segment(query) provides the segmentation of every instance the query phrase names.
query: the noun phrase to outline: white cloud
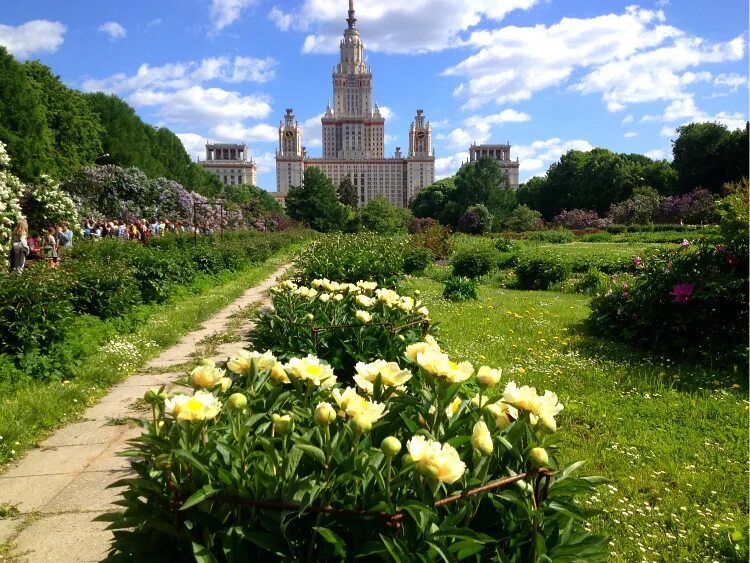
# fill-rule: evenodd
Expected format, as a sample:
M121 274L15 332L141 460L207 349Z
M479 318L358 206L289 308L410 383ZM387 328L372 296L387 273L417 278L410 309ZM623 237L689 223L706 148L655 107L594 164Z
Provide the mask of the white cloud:
M558 137L545 140L537 140L528 145L518 145L511 148L511 157L515 156L519 159L520 165L520 173L522 177L527 178L533 175L537 175L545 173L550 164L558 160L564 154L571 150L588 151L594 148L588 141L579 139L575 140L562 140Z
M471 32L464 44L476 48L475 52L457 64L444 70L443 75L461 77L462 81L454 90L454 96L464 101L463 109L473 110L492 102L499 104L517 102L531 98L535 92L554 87L561 87L586 94L600 94L610 111L619 111L632 104L660 100L671 100L685 95L688 85L712 80L711 73L700 67L706 64L740 60L744 55L744 40L741 36L726 42L711 43L699 37L691 37L682 30L667 24L664 12L631 6L618 14L607 14L589 18L564 18L554 24L529 27L508 26Z
M240 122L220 124L211 129L212 134L218 141L227 142L238 142L243 141L252 146L253 144L263 142L273 142L278 140L278 128L264 123L258 124L248 127L244 125Z
M621 125L625 125L633 122L634 120L634 118L632 114L629 114L622 119L621 124Z
M656 149L649 151L645 152L644 155L653 160L662 160L667 158L667 151L660 149Z
M275 172L276 168L275 153L267 151L261 153L254 151L252 147L249 147L249 154L253 161L256 163L259 174L265 174Z
M232 60L227 57L216 57L195 61L172 63L154 67L143 63L133 75L119 73L103 79L88 79L83 82L83 90L88 91L100 91L121 95L134 90L151 87L165 90L185 88L205 82L214 80L232 83L244 82L248 81L262 83L272 80L275 76L276 60L270 57L261 59L237 56Z
M594 67L615 60L622 60L641 50L657 46L666 39L680 34L679 30L663 24L664 16L661 11L653 11L630 7L622 14L609 14L586 19L576 18L565 18L550 26L540 25L529 27L508 26L492 30L483 30L472 32L466 43L480 50L456 65L445 70L443 74L467 78L454 91L455 96L466 100L465 109L473 109L492 101L498 104L528 99L537 91L565 83L576 68Z
M386 106L382 106L378 106L383 119L390 120L396 117L395 113L390 107Z
M191 87L172 91L162 91L151 89L142 89L136 91L127 98L136 107L157 106L159 115L170 122L196 124L200 123L210 125L215 123L240 121L246 119L266 118L272 110L265 95L255 95L243 96L237 92L224 90L220 88L204 88L200 86Z
M323 116L323 112L304 121L300 124L302 135L302 145L309 149L309 148L322 146L322 132L321 119Z
M628 133L627 131L624 135L625 138L632 138L638 136L638 132L630 131Z
M210 18L212 22L213 31L216 32L220 31L227 26L232 24L240 17L242 10L254 4L256 0L212 0L210 11Z
M725 125L730 129L736 129L745 127L746 116L742 113L738 112L733 113L725 112L721 112L711 115L697 107L693 95L689 94L681 98L676 99L669 103L662 114L658 115L644 115L641 121L659 121L672 124L673 125L663 127L660 132L661 136L670 137L675 135L674 129L678 126L693 122L717 121Z
M66 27L61 22L45 20L32 20L16 27L0 24L0 46L6 47L8 51L16 57L24 59L35 53L46 52L55 52L63 44Z
M469 153L464 151L465 152L459 152L450 156L437 158L435 160L435 174L436 180L439 179L455 175L460 167L462 163L469 160Z
M488 141L491 137L493 127L507 123L512 123L525 122L530 120L531 116L525 113L517 111L513 109L505 109L496 114L486 115L473 115L463 120L463 127L455 128L447 134L441 133L436 135L436 140L443 140L447 141L447 146L452 149L458 149L468 147L472 142L481 143Z
M520 9L525 10L537 4L539 0L426 0L413 0L406 2L399 0L359 0L356 4L356 15L360 28L365 35L366 48L373 51L410 54L438 51L463 44L462 34L483 20L501 21L509 12ZM336 53L347 14L344 2L333 2L329 0L304 0L299 10L284 11L281 7L273 7L268 18L281 30L297 29L303 31L311 31L304 43L303 52Z
M109 36L110 40L113 41L119 40L125 38L127 35L127 31L122 25L117 22L109 21L99 26L98 31L102 32Z
M187 153L188 153L192 160L196 161L205 157L205 140L203 136L195 133L175 133L182 143Z
M723 73L716 76L713 81L714 85L729 87L732 92L736 91L739 86L745 86L749 83L747 77L734 73Z

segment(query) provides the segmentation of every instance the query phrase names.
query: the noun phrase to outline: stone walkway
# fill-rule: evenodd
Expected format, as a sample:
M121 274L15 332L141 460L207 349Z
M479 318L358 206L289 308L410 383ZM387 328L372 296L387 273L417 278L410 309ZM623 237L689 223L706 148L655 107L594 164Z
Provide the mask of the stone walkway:
M94 522L93 518L104 512L118 509L112 503L119 497L119 491L106 486L130 474L128 460L115 454L125 448L127 440L140 434L140 428L132 426L132 419L143 414L134 403L142 398L148 388L163 385L174 387L174 381L187 375L184 370L176 371L181 364L196 361L195 353L203 339L226 332L234 314L250 306L264 302L267 298L267 291L287 269L288 265L280 268L264 282L248 290L245 294L204 323L200 329L188 334L178 343L148 363L144 374L134 375L115 387L95 405L85 411L82 421L62 428L0 476L0 504L14 505L20 514L11 518L0 518L0 544L12 544L11 553L0 553L0 561L25 562L54 561L58 563L102 561L108 551L111 535L104 522ZM246 345L244 340L223 344L214 350L212 357L224 360ZM238 327L246 333L250 325Z

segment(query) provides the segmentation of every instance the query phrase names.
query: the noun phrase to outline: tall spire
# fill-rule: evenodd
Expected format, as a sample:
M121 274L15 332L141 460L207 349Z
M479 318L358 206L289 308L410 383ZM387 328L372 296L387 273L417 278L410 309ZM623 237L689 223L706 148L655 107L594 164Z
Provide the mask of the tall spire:
M354 0L349 0L349 5L348 16L347 21L349 29L354 29L356 22L354 7Z

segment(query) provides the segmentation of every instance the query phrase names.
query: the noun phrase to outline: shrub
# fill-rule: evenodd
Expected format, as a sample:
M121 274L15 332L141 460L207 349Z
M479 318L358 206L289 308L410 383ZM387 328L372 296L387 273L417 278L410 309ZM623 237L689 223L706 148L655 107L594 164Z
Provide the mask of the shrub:
M34 350L44 354L57 342L63 338L73 318L73 309L69 299L69 284L66 274L58 269L50 269L41 264L26 269L22 275L0 273L0 352L14 356L24 354Z
M497 267L501 270L514 268L518 263L520 258L520 254L516 252L500 252L497 262Z
M604 228L608 225L609 221L605 219L601 219L595 210L581 209L575 209L571 210L565 210L553 218L552 222L555 226L573 230L577 230L591 228L600 229Z
M572 231L564 229L556 229L552 230L535 231L526 233L526 240L541 241L549 243L564 243L573 242L575 239L575 235Z
M747 254L738 254L730 246L702 244L697 249L685 248L666 250L643 261L632 283L625 285L617 284L604 295L592 301L592 313L589 319L591 329L598 334L625 341L663 353L676 354L682 357L701 357L712 362L738 362L747 370L748 310L748 273Z
M641 224L653 222L660 199L659 194L651 188L645 187L635 189L632 197L617 204L613 204L608 212L607 217L612 223L629 224Z
M562 408L556 395L508 382L504 390L493 384L477 397L470 363L452 363L433 340L414 344L406 370L394 369L377 358L360 366L357 388L343 389L330 367L316 357L294 358L284 365L271 354L240 353L227 363L231 376L209 363L194 369L191 380L197 391L168 397L161 389L149 390L144 398L153 410L141 436L129 442L134 476L125 478L121 513L103 515L117 531L110 555L115 560L146 561L162 559L167 552L173 560L232 561L340 561L371 560L398 561L477 560L538 561L597 560L607 554L607 538L591 534L587 520L594 514L584 507L600 478L574 478L571 474L581 463L558 467L555 442L546 435L556 429L555 417ZM483 397L493 402L480 410ZM491 381L493 372L485 367L485 374ZM510 482L496 482L510 475Z
M480 204L469 207L459 218L458 223L458 230L464 233L476 235L483 235L491 230L493 221L493 217L485 205Z
M447 258L451 252L451 233L449 227L436 224L427 227L425 231L412 236L412 244L422 246L430 250L435 260L441 260Z
M429 249L422 247L407 246L403 255L404 264L403 269L406 274L418 274L423 272L433 261L432 253Z
M491 272L497 268L498 253L494 247L475 246L474 247L458 250L451 259L453 275L459 277L477 278L485 275Z
M510 252L514 250L514 245L512 241L503 237L500 237L495 240L494 244L496 249L500 252Z
M325 278L347 283L355 283L361 280L372 280L380 285L393 286L398 278L402 275L404 267L403 252L405 241L401 239L368 233L331 235L315 241L295 258L296 272L299 283L308 284L314 280Z
M748 241L748 233L750 229L748 206L750 195L750 189L746 178L740 182L725 185L728 194L719 205L720 219L720 231L726 243L736 248L740 252L747 249Z
M520 289L533 290L546 290L552 285L563 281L567 279L571 272L569 264L560 261L557 257L550 255L533 255L531 256L523 256L516 267L515 271L517 280L517 284Z
M475 279L467 277L450 276L445 282L443 293L443 298L453 301L476 300L478 295L478 285Z
M356 285L320 279L312 281L311 286L299 286L292 282L285 282L271 289L273 310L259 313L250 339L254 349L270 350L280 358L286 360L296 356L315 355L331 364L338 371L352 374L356 363L376 357L390 361L401 361L407 345L421 340L429 330L428 312L415 297L397 295L393 290L377 288L375 282L360 282Z
M535 230L543 228L543 222L541 218L541 213L532 209L525 205L520 205L505 218L504 227L508 230L518 232Z
M416 217L411 220L408 229L409 234L416 234L425 232L429 228L440 224L438 220L428 217L423 218L421 217Z
M120 262L113 262L104 267L99 263L85 260L63 261L63 266L71 281L71 302L75 311L82 314L88 314L103 318L119 317L125 314L134 306L142 301L141 291L132 268Z
M574 291L587 294L592 294L603 293L608 288L610 280L609 276L593 267L587 271L579 278L576 281L574 285Z

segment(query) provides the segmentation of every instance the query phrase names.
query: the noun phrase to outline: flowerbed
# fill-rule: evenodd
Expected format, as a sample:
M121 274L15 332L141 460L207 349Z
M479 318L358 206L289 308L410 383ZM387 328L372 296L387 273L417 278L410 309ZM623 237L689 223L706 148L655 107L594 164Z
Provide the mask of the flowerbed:
M119 514L102 516L116 532L112 554L125 560L140 560L170 552L176 560L233 561L256 557L262 560L349 560L357 558L392 561L479 560L485 561L594 560L603 556L607 538L591 534L584 524L590 513L574 499L591 494L600 479L572 477L580 462L561 469L556 463L556 416L563 408L555 394L509 382L500 386L501 370L451 360L430 335L405 347L397 362L377 356L356 363L351 371L337 370L314 355L296 356L282 362L273 352L240 352L222 369L206 361L192 371L190 380L195 392L170 396L155 388L145 395L153 413L129 452L137 477L119 482L125 488ZM286 298L299 289L287 284L275 293Z

